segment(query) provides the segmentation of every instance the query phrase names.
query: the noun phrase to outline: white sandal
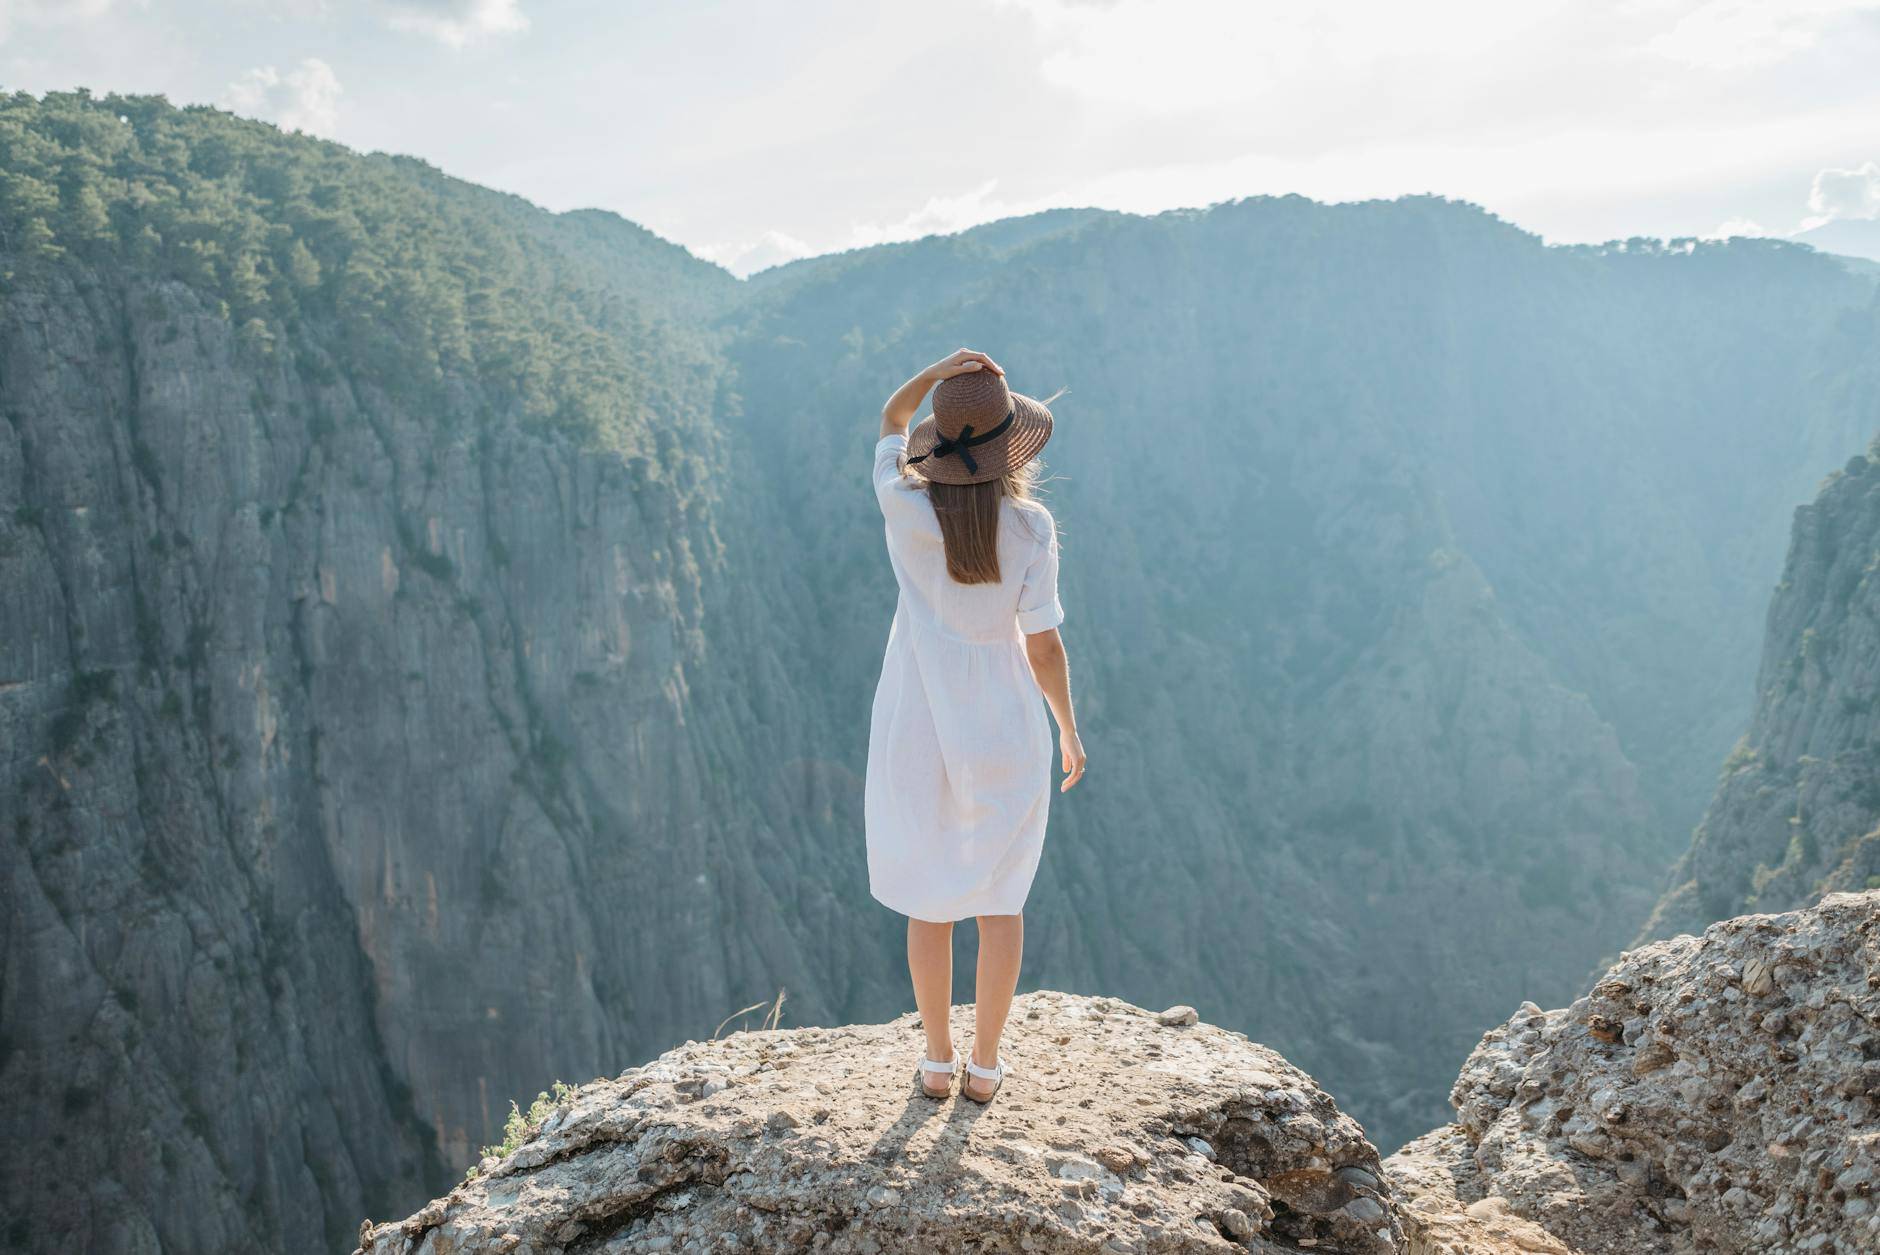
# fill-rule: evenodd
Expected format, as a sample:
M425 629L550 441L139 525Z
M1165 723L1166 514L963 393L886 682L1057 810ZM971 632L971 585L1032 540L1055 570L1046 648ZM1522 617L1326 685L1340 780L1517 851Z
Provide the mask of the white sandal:
M994 1067L989 1069L980 1067L972 1062L969 1057L966 1068L969 1079L994 1082L993 1089L983 1097L973 1092L969 1084L962 1084L961 1093L968 1098L983 1105L990 1102L999 1091L1010 1070L1001 1058L996 1058Z
M942 1100L951 1096L952 1090L952 1079L958 1072L960 1064L956 1047L950 1061L942 1062L929 1059L924 1057L919 1061L916 1079L922 1092L928 1097L937 1100ZM940 1092L930 1088L925 1078L929 1074L945 1074L948 1078L946 1088Z

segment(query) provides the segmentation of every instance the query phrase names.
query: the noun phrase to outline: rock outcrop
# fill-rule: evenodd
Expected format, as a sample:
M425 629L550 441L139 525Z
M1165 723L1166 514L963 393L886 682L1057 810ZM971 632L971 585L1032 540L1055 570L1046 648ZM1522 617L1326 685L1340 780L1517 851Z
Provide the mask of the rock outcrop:
M1545 1252L1549 1255L1784 1255L1806 1251L1845 1255L1880 1249L1880 892L1830 895L1816 908L1786 914L1745 916L1629 952L1581 999L1565 1010L1543 1011L1529 1003L1483 1040L1464 1066L1452 1096L1458 1120L1404 1147L1385 1163L1415 1255Z
M1722 772L1714 799L1652 920L1646 925L1645 938L1698 929L1713 920L1747 910L1787 910L1810 903L1824 891L1880 887L1880 448L1829 475L1813 502L1797 509L1786 566L1769 608L1753 723Z
M1381 1255L1402 1250L1402 1236L1374 1147L1312 1079L1263 1046L1180 1013L1157 1015L1122 1002L1044 992L1018 999L1003 1052L1015 1071L990 1106L919 1095L912 1072L923 1042L914 1016L875 1026L744 1033L676 1048L647 1065L575 1090L512 1151L483 1161L474 1177L405 1221L363 1227L363 1255L586 1252L1057 1252L1296 1251Z

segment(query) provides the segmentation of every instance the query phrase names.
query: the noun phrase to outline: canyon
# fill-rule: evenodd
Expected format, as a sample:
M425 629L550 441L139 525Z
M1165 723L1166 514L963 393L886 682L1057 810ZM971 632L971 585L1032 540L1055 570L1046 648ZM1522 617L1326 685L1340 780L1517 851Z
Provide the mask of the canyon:
M1471 206L1428 197L1341 206L1271 197L1152 217L1069 210L794 264L741 281L610 213L551 214L405 158L361 154L214 111L77 93L0 104L0 830L12 845L0 869L0 1074L16 1098L1 1151L9 1236L28 1249L347 1250L361 1216L410 1212L500 1142L511 1100L657 1055L783 989L791 1025L879 1023L906 1007L898 921L869 904L859 841L865 714L894 596L863 478L880 400L913 369L962 342L993 351L1023 391L1062 397L1047 497L1063 528L1065 624L1093 776L1059 807L1029 912L1026 985L1156 1007L1184 1001L1302 1067L1385 1152L1445 1121L1455 1069L1512 1006L1569 1006L1627 942L1865 884L1872 674L1867 443L1880 426L1874 279L1803 247L1743 239L1556 248ZM1790 514L1847 464L1795 531Z

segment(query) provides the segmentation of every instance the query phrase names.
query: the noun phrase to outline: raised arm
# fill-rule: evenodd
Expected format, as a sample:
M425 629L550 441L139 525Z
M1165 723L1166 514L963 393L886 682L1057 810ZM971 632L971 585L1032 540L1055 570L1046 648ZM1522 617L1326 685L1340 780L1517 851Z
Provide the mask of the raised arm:
M916 374L897 389L883 407L880 433L882 437L903 434L931 388L940 381L955 375L988 369L1002 376L1005 372L986 354L962 348Z
M1058 725L1062 768L1066 775L1060 786L1060 792L1067 791L1080 780L1085 771L1086 756L1077 731L1069 684L1067 654L1058 629L1052 628L1042 632L1026 634L1024 639L1027 656L1034 676Z

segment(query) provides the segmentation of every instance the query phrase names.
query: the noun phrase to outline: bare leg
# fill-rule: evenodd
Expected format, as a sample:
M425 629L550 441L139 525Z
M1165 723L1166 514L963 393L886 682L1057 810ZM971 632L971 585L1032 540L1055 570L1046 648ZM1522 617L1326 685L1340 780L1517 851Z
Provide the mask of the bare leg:
M975 1025L972 1062L983 1068L992 1068L996 1064L1000 1039L1009 1013L1021 966L1023 943L1023 920L1021 915L978 917L979 945L975 993ZM997 1087L994 1083L981 1081L969 1077L965 1083L977 1096L986 1097Z
M951 1002L953 924L918 920L909 917L907 933L908 961L916 1002L926 1037L926 1057L937 1062L947 1062L953 1058L949 1019ZM923 1085L938 1081L937 1077L923 1076Z

